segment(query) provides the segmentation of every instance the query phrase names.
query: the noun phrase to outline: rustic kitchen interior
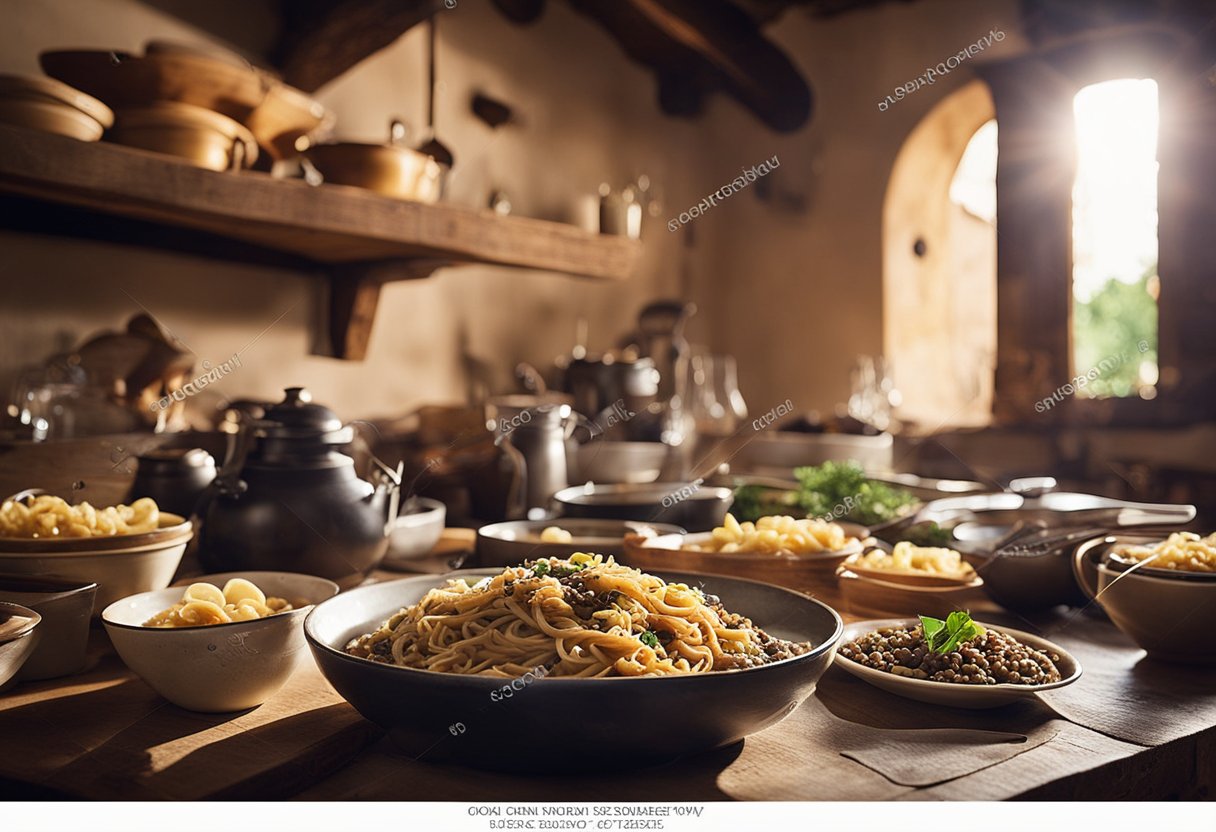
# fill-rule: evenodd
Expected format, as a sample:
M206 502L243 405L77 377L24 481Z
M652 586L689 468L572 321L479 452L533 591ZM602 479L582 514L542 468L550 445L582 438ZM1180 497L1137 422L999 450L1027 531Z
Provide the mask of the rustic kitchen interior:
M1211 800L1216 791L1216 248L1216 4L1205 0L57 0L0 2L0 794L9 800L369 800L661 805L720 801L1039 800ZM563 710L598 714L563 726L565 744L601 748L612 773L571 768L545 728Z

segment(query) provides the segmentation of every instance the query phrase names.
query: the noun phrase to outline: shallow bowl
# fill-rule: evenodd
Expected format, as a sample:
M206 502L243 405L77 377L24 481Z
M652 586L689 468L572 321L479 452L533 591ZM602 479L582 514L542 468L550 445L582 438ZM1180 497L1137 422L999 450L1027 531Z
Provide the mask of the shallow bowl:
M952 585L917 585L883 580L851 570L847 559L837 570L838 589L846 611L854 615L893 614L923 614L943 618L954 610L966 609L983 600L982 579L977 576L970 581L959 581Z
M834 590L837 583L836 570L846 559L862 550L861 541L866 535L866 528L847 523L839 523L853 540L841 551L810 554L773 554L750 552L718 552L702 551L693 547L706 544L712 539L712 532L647 538L639 535L627 535L622 561L635 568L647 571L664 569L751 578L813 595Z
M17 675L36 648L41 635L38 631L41 617L37 612L21 605L4 602L0 602L0 687L4 686ZM15 618L26 619L15 625L11 620Z
M629 483L588 483L560 490L552 497L564 517L577 517L628 520L676 525L692 531L706 531L721 525L734 499L731 489L676 482L639 484Z
M1003 626L997 626L975 622L982 626L1011 636L1023 644L1039 650L1058 654L1061 658L1056 664L1062 678L1057 682L1041 685L1022 685L1012 684L978 685L934 681L906 677L868 667L843 657L837 660L836 665L846 672L890 693L926 703L970 709L983 709L999 707L1027 699L1033 699L1038 692L1056 689L1073 683L1081 676L1082 670L1080 663L1059 645L1035 635ZM854 622L845 627L841 643L851 641L872 631L888 627L912 627L921 624L917 618L903 619L883 619Z
M100 139L104 131L102 124L86 113L63 102L28 98L0 98L0 123L4 123L65 136L89 143Z
M625 441L592 441L578 447L576 461L576 475L570 479L574 482L592 481L599 483L652 483L658 479L669 454L670 447L659 442Z
M625 536L649 530L657 535L684 534L684 529L677 526L661 524L649 524L633 521L568 517L541 521L511 521L484 526L477 532L476 551L480 566L506 566L519 564L528 559L555 557L564 558L576 552L590 552L621 557L624 551ZM555 526L571 533L573 539L570 543L542 542L539 535L549 526Z

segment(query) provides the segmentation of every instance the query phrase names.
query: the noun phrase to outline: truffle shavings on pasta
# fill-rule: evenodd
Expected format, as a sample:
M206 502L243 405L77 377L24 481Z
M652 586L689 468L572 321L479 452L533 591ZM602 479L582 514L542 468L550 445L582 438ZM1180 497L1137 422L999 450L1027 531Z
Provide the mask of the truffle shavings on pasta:
M742 669L771 663L810 651L812 645L773 638L741 615L726 611L717 597L680 583L670 583L596 555L577 553L566 559L550 558L507 569L470 585L464 578L430 590L419 602L398 612L376 630L351 640L345 652L375 662L448 673L516 677L543 665L549 677L597 677L687 674Z

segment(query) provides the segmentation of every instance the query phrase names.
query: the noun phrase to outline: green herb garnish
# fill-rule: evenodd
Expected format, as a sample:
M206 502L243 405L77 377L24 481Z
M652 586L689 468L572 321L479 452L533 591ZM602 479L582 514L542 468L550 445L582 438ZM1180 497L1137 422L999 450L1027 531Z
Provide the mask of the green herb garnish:
M966 611L955 611L950 613L945 621L923 615L919 616L922 626L926 645L931 653L944 654L952 652L961 644L983 635L985 630L974 622Z
M917 546L926 547L951 547L955 542L953 532L949 529L943 528L933 521L918 523L899 532L898 539L893 541L905 540Z
M855 461L841 462L828 461L818 466L796 468L793 473L799 484L799 506L811 517L829 517L833 520L846 519L867 525L874 525L902 516L917 500L911 492L867 478L861 465Z
M549 573L551 569L550 564L546 561L537 561L532 567L533 574L537 576L543 576Z
M642 643L652 648L658 648L660 644L657 634L649 630L642 633L639 637Z
M867 478L861 465L854 461L844 462L828 462L820 465L794 469L794 475L800 486L795 490L784 490L755 485L741 486L735 489L732 513L740 521L757 521L761 516L787 514L836 520L848 520L867 525L874 525L904 516L918 500L911 492Z
M550 573L557 578L567 577L583 570L588 566L585 562L574 564L565 564L554 568Z

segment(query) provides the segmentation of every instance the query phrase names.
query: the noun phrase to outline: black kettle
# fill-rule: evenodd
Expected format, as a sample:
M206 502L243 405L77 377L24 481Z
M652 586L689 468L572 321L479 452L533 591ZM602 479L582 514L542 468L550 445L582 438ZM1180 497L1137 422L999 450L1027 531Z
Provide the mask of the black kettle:
M307 389L286 388L284 401L268 408L261 419L245 422L202 507L199 558L206 571L215 572L266 570L305 573L334 580L343 590L359 583L384 559L400 496L401 473L373 458L372 483L356 475L354 459L339 450L352 443L356 433L325 406L313 403Z

